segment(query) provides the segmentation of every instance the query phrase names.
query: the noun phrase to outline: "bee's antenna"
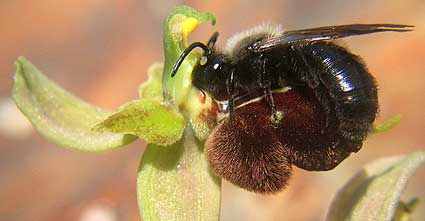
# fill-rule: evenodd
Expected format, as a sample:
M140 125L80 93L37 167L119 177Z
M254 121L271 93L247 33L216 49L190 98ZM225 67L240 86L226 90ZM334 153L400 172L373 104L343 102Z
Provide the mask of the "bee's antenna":
M208 47L204 44L200 42L194 42L185 49L177 60L173 67L171 74L171 77L174 77L185 58L189 55L192 50L199 47L200 48L203 50L204 50L204 54L208 54L210 51Z
M219 33L218 32L214 32L212 36L210 38L207 44L208 49L209 48L213 48L214 47L216 42L219 35Z

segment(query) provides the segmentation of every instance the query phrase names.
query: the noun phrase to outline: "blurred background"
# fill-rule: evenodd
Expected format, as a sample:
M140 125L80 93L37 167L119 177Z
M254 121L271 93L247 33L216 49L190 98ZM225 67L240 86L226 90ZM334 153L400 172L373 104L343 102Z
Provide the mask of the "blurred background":
M204 24L191 35L191 40L206 41L214 30L220 31L219 47L234 33L264 22L281 23L286 29L297 29L318 26L352 23L395 23L416 25L416 31L408 33L385 33L352 38L344 40L354 52L362 56L380 85L380 115L377 122L381 122L398 113L404 115L401 123L394 129L384 134L370 136L359 153L353 155L331 172L308 172L296 169L290 185L285 191L273 196L265 196L249 193L224 181L222 200L222 220L322 220L334 193L367 162L382 157L407 153L425 148L425 64L425 0L397 0L379 1L375 0L343 1L334 0L312 1L194 1L122 0L118 1L44 0L33 1L9 0L0 2L0 221L41 220L45 221L68 220L94 221L139 220L136 198L136 171L146 143L139 141L127 147L106 153L96 154L68 151L48 142L35 132L14 106L10 96L13 81L14 61L19 55L24 55L42 70L48 77L83 99L100 107L112 109L136 97L138 84L146 79L146 70L151 62L162 61L162 21L174 5L187 4L201 11L214 12L218 20L215 28ZM403 199L415 196L422 198L422 203L416 212L416 220L425 220L425 168L421 168L410 183Z

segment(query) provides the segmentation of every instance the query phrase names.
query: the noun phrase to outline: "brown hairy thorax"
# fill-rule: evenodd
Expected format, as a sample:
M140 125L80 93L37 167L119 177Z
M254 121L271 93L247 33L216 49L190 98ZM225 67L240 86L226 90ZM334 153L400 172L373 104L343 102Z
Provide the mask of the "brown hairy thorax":
M277 126L271 123L271 111L266 100L262 99L237 108L232 116L222 121L213 131L206 143L207 158L215 173L236 185L251 191L262 193L275 193L285 188L291 175L292 168L291 164L307 170L329 170L333 168L350 155L350 142L343 140L338 131L338 123L335 117L329 119L325 116L334 116L333 114L327 115L311 91L304 88L294 88L288 91L273 94L276 105L283 114L283 118Z

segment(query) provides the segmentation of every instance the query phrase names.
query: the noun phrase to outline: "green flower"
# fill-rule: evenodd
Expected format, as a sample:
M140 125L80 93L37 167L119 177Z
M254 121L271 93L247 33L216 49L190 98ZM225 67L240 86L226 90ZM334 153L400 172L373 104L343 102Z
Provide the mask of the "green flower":
M126 145L139 138L146 140L149 144L144 153L137 175L137 189L139 206L143 220L219 220L221 180L210 172L207 162L203 154L203 142L215 125L215 115L212 98L201 99L202 93L191 85L191 72L199 57L195 54L190 55L181 66L177 77L170 79L170 71L177 58L186 47L188 34L194 30L198 24L208 21L215 25L215 17L209 13L200 13L189 7L174 8L168 16L164 25L165 64L155 63L148 70L149 79L139 87L139 99L123 105L115 112L92 106L75 97L44 76L36 67L21 56L16 62L16 71L13 98L17 106L30 120L36 129L50 141L67 148L81 151L96 152L106 151Z

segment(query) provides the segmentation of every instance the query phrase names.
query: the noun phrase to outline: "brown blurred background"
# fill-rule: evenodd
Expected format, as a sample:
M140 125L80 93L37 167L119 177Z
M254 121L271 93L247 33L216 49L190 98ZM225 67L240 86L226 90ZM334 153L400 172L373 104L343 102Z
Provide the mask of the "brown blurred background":
M386 33L352 38L345 40L350 48L364 58L380 87L380 122L398 113L403 114L402 123L387 134L370 136L362 150L345 161L333 171L317 173L296 170L290 185L285 191L273 196L262 196L243 191L224 181L222 203L222 220L322 220L333 195L363 164L379 157L406 153L425 148L425 63L425 0L397 0L379 1L375 0L345 1L332 0L318 1L193 1L123 0L119 1L43 0L34 1L9 0L0 2L0 221L40 220L44 221L67 220L95 221L139 220L135 192L135 175L145 144L140 141L125 148L102 154L93 154L68 151L49 143L33 130L16 110L10 100L14 69L13 63L17 56L24 55L40 68L47 76L78 96L103 108L114 109L128 100L136 98L138 84L146 79L146 71L150 63L162 60L162 22L170 8L176 5L187 4L201 11L214 12L218 20L216 27L202 26L192 35L192 39L206 41L214 30L220 31L219 45L224 45L226 39L236 32L264 22L281 23L288 29L294 29L334 24L387 22L416 25L416 31L408 33ZM416 220L425 220L425 171L423 167L410 183L404 199L415 196L423 199L416 215Z

